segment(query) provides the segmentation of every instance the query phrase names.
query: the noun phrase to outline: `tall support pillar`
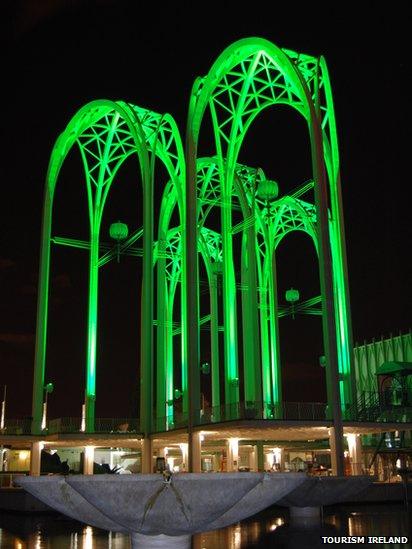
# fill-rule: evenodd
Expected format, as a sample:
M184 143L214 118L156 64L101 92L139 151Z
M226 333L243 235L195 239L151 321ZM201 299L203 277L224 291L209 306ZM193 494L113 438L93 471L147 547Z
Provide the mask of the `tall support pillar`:
M52 184L47 178L44 201L41 248L40 253L39 280L36 328L35 352L34 369L33 387L32 408L32 434L41 434L41 429L43 405L43 396L45 372L47 333L50 262L50 244L52 215L53 193L50 189Z
M230 192L222 192L222 205L221 209L222 217L222 244L223 266L223 313L224 319L225 381L225 403L229 405L235 405L239 402L238 357L237 342L237 321L236 282L234 269L232 235L231 188L231 177L226 174L227 180L221 187L230 187ZM236 417L236 406L230 406L230 410L228 419Z
M218 282L217 280L218 272L214 263L212 267L212 272L210 276L210 310L211 318L210 322L211 350L211 365L212 387L212 404L214 419L220 421L220 398L219 359L219 335L218 292Z
M142 444L142 468L147 472L151 472L151 464L148 457L144 457L149 453L145 451L146 445L151 446L150 436L153 426L153 285L153 177L154 165L150 171L147 156L141 159L143 187L143 252L141 308L141 348L140 377L141 381L140 390L140 427L144 437Z
M337 233L338 229L335 222L330 221L330 233L332 249L334 291L337 340L340 378L340 391L342 406L342 411L348 409L353 402L356 402L356 382L352 357L353 349L351 323L349 309L349 298L345 276L347 278L346 259L342 257L342 253L339 235ZM345 269L342 264L344 262Z
M40 441L36 441L31 444L30 465L30 476L40 476L41 470L41 454L44 444Z
M270 411L273 403L271 387L270 360L269 335L269 316L268 293L267 288L263 289L260 289L260 316L261 338L262 357L261 362L262 374L264 419L270 418L271 416Z
M166 243L165 239L159 239L158 246L157 271L157 351L156 388L156 429L160 431L166 429L166 374L167 352L167 335L166 331L167 315L167 298L166 275L165 253Z
M340 380L339 374L338 349L336 333L332 263L330 241L328 211L328 196L324 161L322 136L320 124L312 100L301 75L303 85L307 91L308 96L309 116L309 124L314 181L315 200L317 216L317 227L319 247L319 270L322 301L322 313L323 335L326 363L327 390L329 418L333 421L334 440L336 451L336 474L340 476L344 475L343 435L342 412L339 384Z
M169 429L174 422L175 415L174 412L174 374L173 341L173 315L174 299L175 285L172 289L170 286L167 297L166 308L167 306L166 328L165 332L166 338L166 397L166 428ZM180 322L183 324L183 317ZM182 334L181 337L183 339Z
M141 440L141 474L149 474L153 472L153 443L151 437L146 437Z
M87 347L86 376L85 401L86 421L86 432L94 432L95 405L96 368L97 330L98 308L98 272L99 268L98 264L99 256L99 232L100 216L98 212L94 212L94 217L92 221L89 266L89 285L88 308Z
M199 356L199 314L198 291L198 241L196 196L197 190L196 180L197 176L197 166L196 162L197 152L198 120L194 120L194 115L198 95L197 90L200 83L200 78L195 83L191 95L189 107L185 156L186 160L185 217L184 238L185 246L183 256L183 274L184 282L181 293L185 293L183 305L186 333L185 332L184 351L185 361L187 365L188 429L189 438L193 433L193 428L198 419L200 407L200 379ZM189 472L193 470L194 462L196 458L193 454L193 447L189 443L188 468Z
M276 263L275 250L271 249L273 244L269 243L271 252L270 261L271 270L269 278L269 297L270 309L269 313L270 325L270 349L271 355L270 359L271 369L271 379L273 403L275 405L274 416L277 419L281 419L282 388L281 381L281 365L280 358L279 337L278 314L277 291Z
M319 63L318 72L322 75L324 93L326 101L330 134L330 154L328 168L330 196L331 197L332 225L335 252L334 265L334 275L336 280L338 291L336 295L337 302L336 307L337 323L339 330L341 370L344 375L345 403L351 403L356 402L356 379L353 358L353 343L347 263L345 240L345 233L340 176L338 143L332 93L328 70L325 60L322 56Z
M257 288L255 235L254 224L243 234L242 253L242 309L243 331L244 361L244 386L246 407L248 402L251 404L256 402L260 403L262 398L262 387L260 371L260 351L259 340L258 317Z
M182 282L181 287L181 378L182 404L182 410L185 417L189 418L190 402L190 397L189 390L191 375L194 383L192 390L196 390L196 397L193 401L193 407L196 400L196 410L200 409L200 372L198 367L197 371L190 372L188 356L188 343L187 339L189 336L189 326L188 319L186 286L188 268L185 254L183 251L181 266L182 264L181 277ZM173 318L173 305L170 303L170 312L171 324L170 329L172 332ZM198 272L198 260L197 256L193 262L196 263L196 272ZM196 299L198 299L198 287L195 288ZM199 413L197 410L192 413L197 417ZM199 318L198 323L197 337L199 337ZM199 343L197 340L197 354L199 351ZM200 360L198 355L196 364L198 365ZM199 304L197 307L197 316L199 313Z

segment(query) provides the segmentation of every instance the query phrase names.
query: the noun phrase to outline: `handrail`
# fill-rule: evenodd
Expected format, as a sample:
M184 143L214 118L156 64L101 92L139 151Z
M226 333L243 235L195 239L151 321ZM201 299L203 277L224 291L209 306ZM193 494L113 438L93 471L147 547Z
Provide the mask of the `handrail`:
M327 404L315 402L285 402L274 405L270 403L250 401L246 401L201 409L197 410L197 419L196 423L199 425L237 420L265 420L308 421L322 421L326 420L326 412ZM187 426L187 418L186 414L176 414L172 417L156 417L154 423L157 432L169 430Z
M255 401L248 401L220 405L197 410L197 425L237 420L272 420L295 421L327 421L327 404L316 402L284 402L275 404ZM344 411L343 416L344 421L377 422L389 422L400 423L412 421L412 391L407 391L407 396L403 400L406 404L391 404L386 393L370 392L363 392L355 403ZM140 434L140 423L138 418L96 418L92 434L125 434L136 433ZM48 420L46 429L42 431L41 435L82 433L82 419L78 417L63 417ZM165 417L154 417L154 432L172 430L186 427L188 419L186 413L175 412L173 416ZM2 436L31 435L31 418L23 419L6 419L4 429L0 430L0 441Z
M107 434L112 433L121 434L140 433L140 423L138 418L96 418L95 421L93 433L102 433ZM63 417L59 418L49 419L46 424L46 428L42 431L41 435L56 434L73 434L82 432L82 418L78 417ZM0 431L0 435L10 436L21 435L31 435L32 424L31 419L6 419L4 428Z

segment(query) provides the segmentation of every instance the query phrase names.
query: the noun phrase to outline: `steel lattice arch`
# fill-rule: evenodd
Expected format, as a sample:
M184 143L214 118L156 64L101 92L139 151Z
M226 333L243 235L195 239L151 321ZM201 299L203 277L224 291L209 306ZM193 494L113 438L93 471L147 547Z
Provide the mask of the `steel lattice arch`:
M207 327L210 338L211 403L208 421L236 419L240 407L253 408L261 419L282 419L281 365L278 319L283 313L277 303L275 260L278 243L292 231L303 231L311 237L318 258L321 295L304 304L308 311L322 316L329 419L333 419L337 435L342 432L342 417L354 399L355 389L351 365L352 345L339 169L339 155L332 94L326 60L277 47L263 38L247 38L230 45L217 59L206 76L196 79L191 92L185 144L173 117L120 101L96 100L79 109L57 140L50 158L45 190L37 323L33 408L33 433L41 433L42 402L45 379L50 260L52 244L89 249L89 277L85 395L85 430L93 433L96 392L99 269L117 254L102 245L101 226L103 213L119 169L131 154L138 158L143 199L143 226L121 242L120 253L133 252L139 242L142 259L141 386L140 421L143 435L185 426L190 433L206 414L200 400L199 330ZM280 105L296 110L305 121L310 143L313 177L292 194L276 196L275 187L258 166L243 166L238 159L246 136L256 117L265 116L265 109ZM52 228L54 193L65 158L74 146L80 151L88 206L89 239L85 242L53 235ZM210 157L198 157L197 146L206 112L212 121L214 151ZM206 273L206 289L209 296L209 314L200 316L199 294L203 289L198 272L200 261ZM237 279L234 264L234 241L239 242L241 270ZM154 196L160 196L160 218L154 219ZM313 205L302 198L312 188L315 199ZM159 183L159 161L167 178ZM180 345L179 361L173 350ZM218 231L212 219L220 218ZM178 410L176 394L182 401ZM176 321L176 306L181 318ZM218 292L219 279L223 290Z

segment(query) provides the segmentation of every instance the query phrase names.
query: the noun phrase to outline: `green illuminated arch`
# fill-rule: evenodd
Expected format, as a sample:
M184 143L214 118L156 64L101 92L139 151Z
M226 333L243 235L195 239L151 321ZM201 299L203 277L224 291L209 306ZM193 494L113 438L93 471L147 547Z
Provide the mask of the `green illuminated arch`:
M180 214L184 219L185 195L183 150L177 127L170 115L161 115L120 101L98 100L86 105L74 116L58 139L53 149L47 174L44 205L37 328L33 406L33 431L39 431L46 356L47 318L52 212L54 192L60 169L71 147L75 144L79 147L83 164L87 194L90 230L89 290L87 355L85 400L86 414L86 431L94 431L94 418L96 371L96 346L98 311L98 281L100 238L100 227L105 204L112 184L119 168L132 153L138 155L143 191L143 230L139 234L143 239L142 327L141 368L142 389L141 394L141 413L142 431L151 432L152 402L152 374L153 272L153 192L156 157L163 162L173 183Z
M45 368L51 232L54 191L62 164L73 145L79 146L84 170L90 228L90 241L80 244L68 239L64 243L90 249L87 364L86 371L86 429L93 431L96 370L96 342L98 311L98 271L113 256L110 251L100 257L100 228L103 213L117 170L132 153L138 155L143 191L143 226L122 245L122 250L143 239L141 394L141 425L145 435L152 431L153 408L158 421L165 418L164 429L175 427L174 372L180 367L183 414L187 415L189 431L200 419L199 326L210 321L212 376L212 407L220 406L219 367L224 364L224 402L236 415L239 402L263 404L263 418L281 418L281 387L275 252L279 242L292 231L305 231L312 239L318 252L329 409L330 416L340 418L341 409L352 401L354 388L351 365L351 333L339 172L339 157L331 88L325 60L281 49L264 39L250 38L233 43L219 56L206 77L196 79L190 99L185 155L175 122L169 114L162 115L121 101L98 100L84 106L73 118L55 144L50 160L45 191L37 328L33 412L33 431L39 432ZM286 105L296 110L306 121L310 138L314 179L305 188L314 188L315 206L300 199L303 192L264 201L256 190L266 177L262 169L240 165L239 156L245 136L256 119L267 107ZM215 150L212 158L198 158L197 144L204 114L208 108L211 116ZM199 319L199 253L205 265L210 296L210 318ZM222 303L224 336L224 359L220 362L218 341L219 319L218 275L223 279ZM158 159L166 167L167 181L161 193L154 187ZM173 364L173 337L179 334L182 350L181 364ZM243 344L244 396L239 395L239 346ZM153 393L153 324L157 334L155 400ZM155 228L153 217L153 194L161 195L160 216ZM173 313L180 284L181 312L180 324L175 326ZM237 285L234 264L237 240L239 244L241 283ZM220 231L213 230L211 213L217 207L220 213ZM157 312L153 314L153 290L157 290ZM233 211L236 206L242 220L234 224ZM237 291L241 291L241 307L237 305Z
M324 344L328 363L328 398L337 414L340 398L344 393L343 406L351 400L351 379L344 376L343 343L350 347L348 320L342 309L342 302L347 302L342 254L343 244L342 234L328 222L328 191L331 195L332 215L341 208L339 204L333 209L333 196L337 196L336 185L337 144L329 83L324 62L312 57L283 51L267 41L259 38L250 38L233 43L219 56L206 77L196 80L191 96L187 139L187 187L194 187L198 139L204 113L208 107L212 120L223 204L222 219L225 348L226 402L238 402L238 393L231 382L238 377L236 287L233 268L232 219L231 209L238 156L246 133L255 118L268 106L285 104L297 110L307 121L311 144L322 296ZM281 400L279 351L277 329L273 327L270 363L267 379L271 378L272 387L262 396L276 406ZM197 326L196 297L194 291L188 298L190 309L189 326ZM198 362L197 340L194 331L189 339L189 361ZM187 230L193 230L194 218L190 213L195 196L188 191ZM277 306L272 288L269 306L270 314L276 318ZM194 237L187 235L187 255L194 253ZM194 269L189 275L189 287L196 284L197 274ZM346 388L340 395L336 388L340 374L342 387ZM349 372L349 356L346 355L346 365ZM274 283L273 266L270 281ZM193 371L193 387L197 384ZM339 317L341 321L340 329L336 322Z
M159 241L155 243L154 252L154 262L157 263L158 277L163 271L165 275L158 278L162 285L158 287L163 294L163 300L158 299L157 316L158 339L157 344L156 424L156 431L169 430L175 426L175 411L174 392L177 388L182 391L184 419L187 415L187 407L185 397L187 390L187 382L181 369L181 388L174 385L174 368L181 368L181 364L176 364L173 354L173 337L180 334L182 346L184 342L183 319L176 325L173 318L173 312L176 289L181 282L182 270L182 255L183 251L181 227L175 227L168 230L163 246ZM199 251L205 264L210 292L210 303L211 313L202 322L210 322L212 357L212 404L216 407L219 403L219 377L218 350L217 343L213 340L217 335L217 306L214 302L217 298L217 286L213 286L214 275L222 260L221 235L210 229L202 227L199 234ZM179 425L183 419L179 418Z

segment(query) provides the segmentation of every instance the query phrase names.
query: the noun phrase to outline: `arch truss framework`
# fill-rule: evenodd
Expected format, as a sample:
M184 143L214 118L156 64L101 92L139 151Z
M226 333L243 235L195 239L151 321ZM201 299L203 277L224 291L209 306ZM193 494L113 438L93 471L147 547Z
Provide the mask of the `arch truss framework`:
M292 231L304 231L312 238L318 255L321 295L305 305L309 312L322 315L329 409L338 429L342 412L355 398L351 360L351 333L339 169L339 157L332 94L325 60L282 49L263 39L251 38L234 43L220 55L205 78L197 78L191 93L185 153L174 118L118 101L99 100L88 104L75 115L53 148L47 176L44 205L33 403L33 431L40 432L46 357L50 256L52 243L89 249L89 295L85 395L86 431L94 430L99 269L115 255L101 241L100 231L103 212L119 168L130 155L137 155L143 194L143 226L122 243L121 252L142 256L141 421L143 433L172 428L185 421L190 429L201 420L199 335L201 327L208 327L210 338L212 408L217 419L231 418L239 403L262 405L263 418L281 417L281 377L278 320L284 313L277 304L275 251L280 241ZM256 189L266 177L262 169L242 165L238 160L244 139L254 121L267 107L286 104L305 118L310 139L313 171L311 180L290 195L269 202L261 199ZM73 145L79 147L84 169L84 179L87 192L90 239L86 242L51 235L54 191L61 166ZM197 144L206 110L211 116L215 149L211 158L198 158ZM199 261L203 262L209 299L209 314L199 317ZM240 281L235 274L234 241L240 242ZM153 220L153 195L162 195L159 220ZM163 162L168 180L158 183L157 161ZM303 195L313 188L316 203L304 202ZM181 398L180 418L175 400ZM242 344L243 365L238 361ZM177 340L181 349L176 361ZM221 412L224 404L233 411Z

